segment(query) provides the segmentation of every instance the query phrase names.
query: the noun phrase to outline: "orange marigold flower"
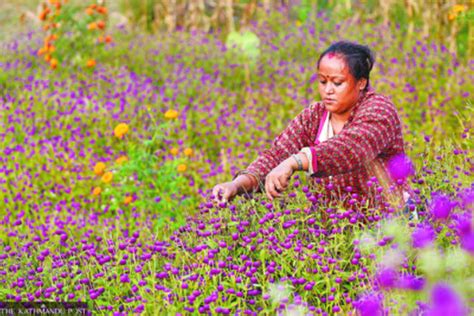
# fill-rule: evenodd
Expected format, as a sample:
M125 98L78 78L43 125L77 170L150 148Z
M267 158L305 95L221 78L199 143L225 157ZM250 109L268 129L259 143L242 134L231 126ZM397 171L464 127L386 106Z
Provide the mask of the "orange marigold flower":
M105 163L101 162L98 162L94 167L94 173L98 176L103 174L106 168L106 167Z
M113 177L113 173L109 171L105 173L104 174L101 179L102 181L102 182L106 183L110 183L111 182Z
M171 110L167 110L164 115L166 119L175 119L177 118L179 113L175 110L169 109Z
M115 160L116 164L121 165L129 160L128 159L126 156L121 156Z
M46 53L47 49L43 47L41 48L37 51L37 55L39 56L45 53Z
M107 14L107 8L103 6L98 6L96 9L98 13L105 15Z
M179 164L177 168L177 171L181 173L186 171L187 169L187 165L185 164Z
M47 54L46 53L45 58L44 56L45 61L49 63L50 62L52 58L51 55Z
M184 150L184 154L187 156L192 156L193 154L193 150L191 148L187 148Z
M39 19L42 21L46 20L47 17L50 12L50 9L49 8L45 8L39 15Z
M133 201L133 197L131 196L126 196L124 199L124 204L128 205L129 204Z
M49 53L53 53L55 50L55 46L51 45L48 46L48 51Z
M58 66L58 60L54 58L53 58L48 62L50 62L50 66L53 70L54 69Z
M95 59L89 59L86 64L86 67L91 68L95 67L96 66L96 62Z
M97 27L102 30L104 29L106 25L104 21L100 20L97 22Z
M114 134L117 138L121 139L129 130L129 126L125 123L121 123L117 125L114 130Z
M174 156L178 155L179 151L179 149L175 147L174 147L170 149L170 153Z
M111 36L110 35L106 35L108 36L105 36L105 42L107 43L111 43L113 40Z
M102 191L103 190L99 187L95 187L93 190L92 194L95 196L99 195Z
M95 22L91 22L93 23L88 24L87 28L89 29L87 30L94 30L98 28L97 23Z
M93 15L94 13L94 9L93 9L89 7L85 9L85 11L87 15Z

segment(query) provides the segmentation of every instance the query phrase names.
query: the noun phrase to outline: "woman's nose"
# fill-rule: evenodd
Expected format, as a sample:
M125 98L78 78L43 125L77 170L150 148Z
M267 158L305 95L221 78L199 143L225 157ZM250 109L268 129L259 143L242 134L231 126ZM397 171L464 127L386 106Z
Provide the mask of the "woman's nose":
M328 83L325 87L325 92L328 93L332 93L334 92L334 88L332 84Z

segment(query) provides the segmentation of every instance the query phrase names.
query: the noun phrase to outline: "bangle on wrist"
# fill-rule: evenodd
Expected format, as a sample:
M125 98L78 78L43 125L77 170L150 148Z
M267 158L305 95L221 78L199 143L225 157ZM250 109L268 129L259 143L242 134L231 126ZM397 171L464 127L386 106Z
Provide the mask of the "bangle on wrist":
M303 170L303 165L302 161L298 155L294 154L291 156L296 160L298 167L299 168L296 170L301 171Z

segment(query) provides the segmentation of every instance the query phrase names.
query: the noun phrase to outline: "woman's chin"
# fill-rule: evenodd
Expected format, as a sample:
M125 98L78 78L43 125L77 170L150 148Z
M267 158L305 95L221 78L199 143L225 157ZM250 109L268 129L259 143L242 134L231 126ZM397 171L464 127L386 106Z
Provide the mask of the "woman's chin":
M330 112L334 112L336 110L336 106L335 106L332 104L324 104L325 109Z

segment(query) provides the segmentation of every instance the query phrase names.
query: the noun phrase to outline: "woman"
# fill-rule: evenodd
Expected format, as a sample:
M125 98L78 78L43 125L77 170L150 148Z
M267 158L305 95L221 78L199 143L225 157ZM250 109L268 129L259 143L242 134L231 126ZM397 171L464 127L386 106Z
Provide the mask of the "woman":
M240 193L264 189L268 198L272 200L287 188L290 177L296 171L307 171L314 181L333 195L348 192L353 196L374 196L383 191L397 192L396 196L401 197L401 189L387 171L391 159L404 154L401 124L395 107L388 98L376 93L369 85L369 75L374 63L374 55L367 46L342 41L334 44L321 54L317 63L318 77L318 87L322 101L314 103L304 109L274 141L271 148L265 151L244 170L239 172L233 181L219 184L213 188L213 195L228 201ZM402 184L403 180L398 179L398 184Z

